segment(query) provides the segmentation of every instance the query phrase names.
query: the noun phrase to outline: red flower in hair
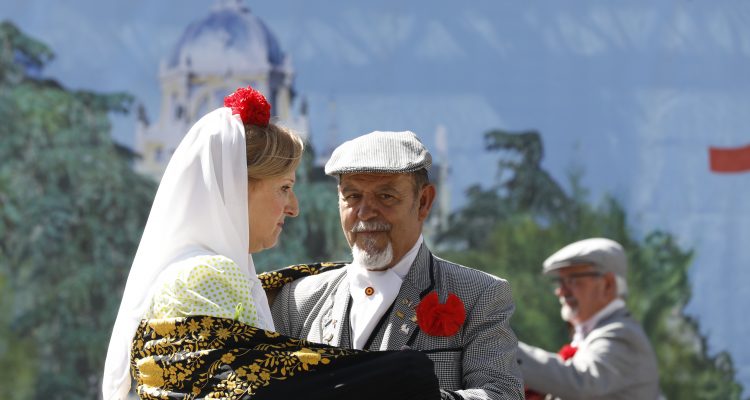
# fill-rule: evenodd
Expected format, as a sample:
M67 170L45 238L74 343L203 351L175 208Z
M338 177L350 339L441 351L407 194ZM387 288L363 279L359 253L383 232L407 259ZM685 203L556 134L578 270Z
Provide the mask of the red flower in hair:
M451 336L456 334L465 320L466 316L464 305L460 298L454 294L449 293L445 304L439 304L438 294L435 290L426 295L416 308L417 322L421 330L431 336Z
M577 351L577 347L572 346L568 344L566 344L562 346L562 347L558 352L558 354L564 361L569 359L573 357Z
M238 114L244 124L250 124L264 127L268 125L270 118L270 105L264 96L258 91L249 86L246 88L239 88L233 93L225 97L224 102L224 106L231 108L233 114Z

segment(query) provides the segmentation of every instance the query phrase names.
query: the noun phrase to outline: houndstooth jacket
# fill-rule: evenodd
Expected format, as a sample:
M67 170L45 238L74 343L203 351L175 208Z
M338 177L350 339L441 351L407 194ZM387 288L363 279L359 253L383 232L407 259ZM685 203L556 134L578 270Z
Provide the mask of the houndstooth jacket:
M441 389L451 391L465 399L523 399L521 373L516 361L517 340L509 324L514 307L508 282L497 277L434 257L423 243L402 285L393 305L383 318L383 323L376 327L367 350L388 350L401 349L405 346L425 352L433 362ZM284 286L275 299L272 310L276 330L286 335L346 348L352 347L348 313L351 300L346 270L342 268L320 274L302 278ZM448 293L454 293L464 302L467 319L457 334L449 337L430 336L420 330L416 322L415 308L422 297L433 290L437 291L441 302L445 302Z

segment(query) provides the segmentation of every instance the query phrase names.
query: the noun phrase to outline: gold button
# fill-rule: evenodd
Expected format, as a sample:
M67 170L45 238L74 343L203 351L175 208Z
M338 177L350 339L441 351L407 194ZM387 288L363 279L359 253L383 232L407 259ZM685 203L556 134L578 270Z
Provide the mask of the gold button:
M366 287L368 288L365 288L365 294L368 296L370 296L374 294L374 288L370 287Z

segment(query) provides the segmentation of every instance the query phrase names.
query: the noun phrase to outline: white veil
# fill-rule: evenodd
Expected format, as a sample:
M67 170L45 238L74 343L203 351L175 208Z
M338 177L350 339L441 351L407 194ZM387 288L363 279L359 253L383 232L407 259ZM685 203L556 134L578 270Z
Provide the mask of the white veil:
M131 342L140 321L150 303L154 283L170 264L196 255L209 254L223 255L233 260L254 283L253 292L259 317L271 315L264 292L257 293L260 286L248 248L249 243L245 133L241 120L228 108L219 108L200 119L189 131L173 154L160 183L136 254L129 275L109 345L104 370L102 389L104 400L120 400L126 397L131 385L129 370L129 357Z

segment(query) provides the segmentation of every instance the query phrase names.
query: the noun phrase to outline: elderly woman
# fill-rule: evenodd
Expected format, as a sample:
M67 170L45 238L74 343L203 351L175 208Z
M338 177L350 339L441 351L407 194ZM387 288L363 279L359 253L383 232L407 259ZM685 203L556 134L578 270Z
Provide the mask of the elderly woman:
M300 212L294 191L295 171L301 159L304 144L293 132L269 122L270 106L261 94L248 86L227 97L225 106L207 114L192 127L173 154L161 181L129 275L107 354L102 387L104 400L127 398L133 377L140 398L179 399L205 398L242 399L304 397L313 398L377 397L388 394L406 398L439 398L436 380L427 356L413 351L367 353L324 346L276 334L265 294L255 270L251 254L275 246L287 217L295 217ZM382 384L386 380L399 386L387 392ZM400 372L398 378L393 377L396 366Z

